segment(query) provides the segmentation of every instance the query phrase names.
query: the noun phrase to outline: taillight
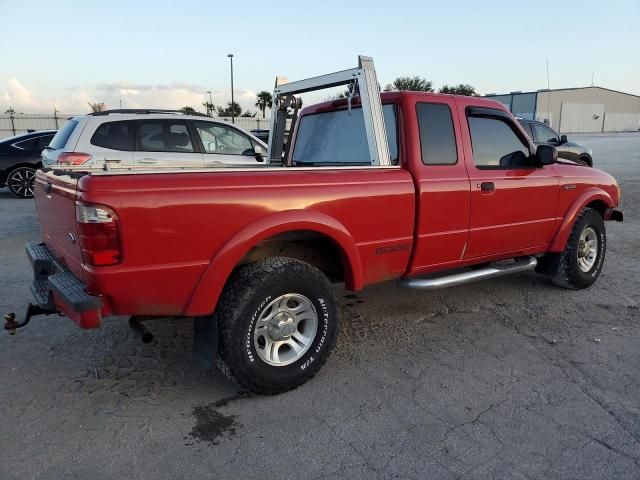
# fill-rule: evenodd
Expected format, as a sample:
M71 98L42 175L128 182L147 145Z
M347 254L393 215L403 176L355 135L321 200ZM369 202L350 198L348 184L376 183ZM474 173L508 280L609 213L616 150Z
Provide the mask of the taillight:
M80 152L63 152L58 156L57 161L58 164L67 165L81 165L85 163L93 157L88 154Z
M85 262L92 266L103 266L114 265L120 262L121 258L120 245L118 230L118 219L116 213L106 206L88 204L76 202L76 217L78 229L78 239Z

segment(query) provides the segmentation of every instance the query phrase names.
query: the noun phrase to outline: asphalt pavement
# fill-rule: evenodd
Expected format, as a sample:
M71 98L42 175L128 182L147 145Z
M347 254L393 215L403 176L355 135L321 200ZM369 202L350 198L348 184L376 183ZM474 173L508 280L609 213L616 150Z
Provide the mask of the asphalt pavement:
M188 320L159 321L152 325L156 340L145 346L129 329L123 318L108 319L100 330L82 331L64 317L37 318L13 337L0 334L0 479L126 479L130 478L307 479L639 479L640 470L640 133L571 136L593 148L595 166L615 174L622 186L625 223L607 223L608 251L602 275L592 288L580 291L560 290L543 277L529 273L428 293L397 289L394 283L379 284L355 295L340 289L342 324L336 350L316 378L296 390L273 398L249 395L227 382L219 372L203 370L191 362L191 330ZM39 238L34 202L12 199L6 190L0 190L0 313L21 308L30 300L31 272L23 252L25 242Z

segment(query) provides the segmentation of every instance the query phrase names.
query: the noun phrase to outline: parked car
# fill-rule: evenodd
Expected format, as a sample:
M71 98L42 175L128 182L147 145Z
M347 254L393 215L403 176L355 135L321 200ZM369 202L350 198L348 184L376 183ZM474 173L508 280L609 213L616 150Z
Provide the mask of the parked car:
M0 186L7 186L11 194L18 198L33 198L33 184L36 170L41 167L41 153L55 135L56 130L44 130L46 131L29 132L0 140Z
M70 165L100 166L106 162L126 166L156 165L161 167L169 165L178 166L255 165L262 162L266 149L266 144L250 134L235 126L203 115L161 110L109 110L70 118L54 138L49 148L42 153L43 165L65 164Z
M250 133L262 141L266 144L268 143L269 137L269 130L267 129L252 129L254 130L250 130Z
M581 165L586 166L593 167L593 154L590 148L581 144L569 141L566 135L561 135L553 129L541 122L519 118L518 120L526 132L536 145L543 144L548 144L556 147L559 157L565 159L573 161Z
M332 101L304 108L294 129L294 144L282 164L277 148L267 154L280 164L257 168L110 170L68 168L44 169L37 173L35 195L43 242L26 245L34 272L33 292L38 302L20 320L8 315L7 330L24 325L34 314L62 312L82 328L99 328L105 315L131 315L130 325L150 339L139 318L178 316L194 317L194 356L207 366L218 365L225 374L253 392L275 394L294 388L312 377L325 362L336 340L339 308L331 282L343 282L348 290L357 291L368 285L396 279L402 287L428 290L535 269L563 287L580 290L594 284L602 269L606 250L605 220L622 221L622 212L617 209L621 191L611 174L570 163L557 163L555 148L545 144L535 146L512 115L499 103L484 98L415 92L378 93L370 59L363 58L358 69L286 84L283 88L308 90L322 81L364 82L362 102Z

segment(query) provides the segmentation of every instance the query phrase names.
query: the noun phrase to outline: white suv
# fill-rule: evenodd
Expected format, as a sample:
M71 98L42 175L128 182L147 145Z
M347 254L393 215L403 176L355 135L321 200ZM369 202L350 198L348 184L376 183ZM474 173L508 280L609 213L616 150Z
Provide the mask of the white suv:
M254 166L263 165L267 149L263 142L247 132L225 122L215 120L202 114L185 114L179 111L161 110L111 110L70 118L58 132L42 153L43 166L55 164L101 166L106 162L126 166L146 165L151 166L220 166L231 165Z

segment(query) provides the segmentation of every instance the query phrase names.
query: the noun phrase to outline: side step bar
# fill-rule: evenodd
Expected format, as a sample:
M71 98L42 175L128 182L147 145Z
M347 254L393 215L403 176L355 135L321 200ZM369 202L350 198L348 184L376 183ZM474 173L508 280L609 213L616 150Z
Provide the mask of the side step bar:
M490 267L472 271L448 275L432 278L403 278L398 281L398 286L408 288L412 288L426 290L432 290L455 286L486 279L493 278L534 269L538 263L536 257L525 257L527 258L517 260L515 263L497 267Z

